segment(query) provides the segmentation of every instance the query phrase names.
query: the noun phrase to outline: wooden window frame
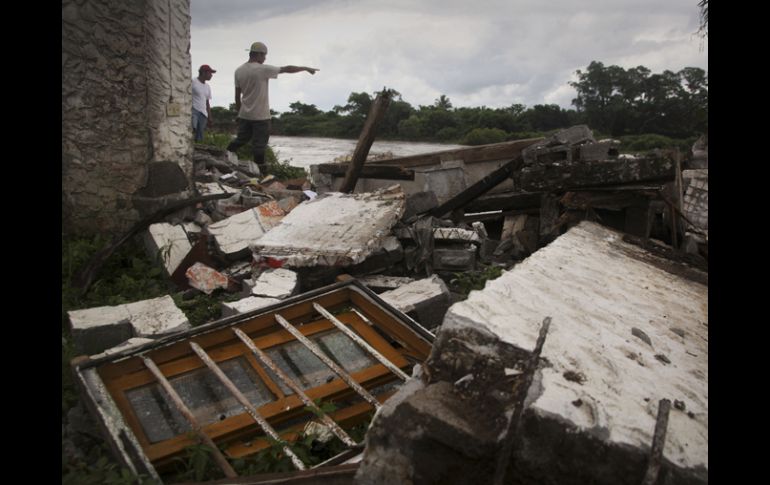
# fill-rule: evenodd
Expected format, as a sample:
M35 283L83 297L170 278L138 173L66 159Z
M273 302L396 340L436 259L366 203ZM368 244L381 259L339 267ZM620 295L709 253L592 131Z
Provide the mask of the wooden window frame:
M129 390L158 382L146 367L122 375L118 368L132 367L126 361L106 365L100 369L105 385L127 423L137 438L149 460L158 466L165 463L189 446L197 442L196 438L187 432L156 443L150 442L126 395ZM303 412L305 406L295 394L286 396L244 344L231 333L232 338L204 349L213 360L218 363L243 356L268 390L274 395L275 399L258 407L258 412L274 426ZM335 317L354 329L356 333L402 370L409 365L407 359L355 313L349 312ZM244 411L220 421L203 425L200 429L214 441L227 441L248 433L259 432L259 428L251 417ZM157 365L169 380L189 372L207 368L198 356L191 350L187 353ZM367 389L396 378L385 366L378 362L366 368L350 374L354 380ZM257 347L264 350L296 340L289 332L276 324L271 333L253 332L261 335L246 334ZM331 382L306 389L306 394L312 399L332 399L351 393L348 387L339 377L335 377ZM329 320L323 318L297 327L304 336L311 336L328 331L340 332ZM364 413L373 407L365 402L360 411ZM253 453L265 446L254 446ZM230 332L229 327L218 332ZM154 358L151 351L146 357Z

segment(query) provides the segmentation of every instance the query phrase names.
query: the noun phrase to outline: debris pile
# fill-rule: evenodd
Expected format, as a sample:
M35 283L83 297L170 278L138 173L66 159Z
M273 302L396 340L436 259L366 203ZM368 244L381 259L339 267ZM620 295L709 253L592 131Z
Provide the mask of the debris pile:
M707 445L706 349L707 325L708 172L701 164L666 151L644 156L619 155L617 140L595 140L590 129L581 124L543 139L523 140L417 156L374 160L362 166L352 194L337 191L347 171L343 162L311 167L312 181L259 178L252 163L229 158L221 150L197 147L194 158L197 192L205 199L144 228L145 245L180 291L188 296L202 293L220 298L222 317L239 319L352 276L379 296L379 301L408 316L429 336L439 336L428 360L379 414L367 438L367 452L356 479L361 483L468 483L515 469L525 483L639 483L619 471L642 470L660 396L685 401L691 422L672 416L670 445L664 452L666 472L700 484L707 465L700 450ZM139 303L69 312L77 349L91 356L118 351L188 328L189 322L168 309L137 310ZM568 460L554 468L565 477L541 474L562 452L547 449L549 440L559 440L577 460L586 460L582 447L627 463L599 477ZM513 445L511 466L497 459L516 411L523 409L526 404ZM553 322L544 348L535 352L539 325L548 316ZM164 320L147 330L140 322ZM602 463L584 464L592 470L604 470ZM484 287L486 277L505 275ZM521 384L528 371L535 384ZM696 275L697 285L681 280ZM680 397L676 385L688 388ZM394 436L402 450L393 450Z

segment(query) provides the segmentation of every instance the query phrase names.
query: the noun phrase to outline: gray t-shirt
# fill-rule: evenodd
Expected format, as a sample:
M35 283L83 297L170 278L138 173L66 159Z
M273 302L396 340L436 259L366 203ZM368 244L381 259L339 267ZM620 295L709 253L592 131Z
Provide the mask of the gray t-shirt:
M280 67L252 62L247 62L236 69L234 77L235 81L235 87L240 89L242 94L241 99L241 107L238 114L239 118L250 120L266 120L271 118L269 106L268 83L269 79L276 79L280 71Z

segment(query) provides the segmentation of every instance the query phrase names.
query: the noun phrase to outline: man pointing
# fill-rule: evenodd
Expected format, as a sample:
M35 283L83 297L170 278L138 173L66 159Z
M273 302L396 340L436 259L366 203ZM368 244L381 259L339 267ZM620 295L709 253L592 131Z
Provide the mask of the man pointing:
M269 106L268 83L269 79L275 79L281 73L295 73L305 71L313 75L319 69L300 66L284 66L280 67L264 64L267 53L267 46L261 42L255 42L251 45L248 61L235 70L235 106L238 111L238 130L237 137L227 147L227 152L235 152L246 143L251 142L253 150L253 160L259 168L262 176L266 175L265 153L269 137L271 115Z

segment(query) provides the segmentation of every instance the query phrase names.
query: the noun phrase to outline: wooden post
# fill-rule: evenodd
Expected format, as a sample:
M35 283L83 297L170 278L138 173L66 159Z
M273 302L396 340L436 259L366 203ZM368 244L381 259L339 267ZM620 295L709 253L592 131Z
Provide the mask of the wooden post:
M647 469L641 485L654 485L657 480L663 457L663 452L671 403L669 399L660 399L659 404L655 429Z
M390 102L391 91L386 89L378 94L370 109L368 115L352 157L347 173L340 189L340 192L349 193L353 191L374 139L378 125L384 116Z

